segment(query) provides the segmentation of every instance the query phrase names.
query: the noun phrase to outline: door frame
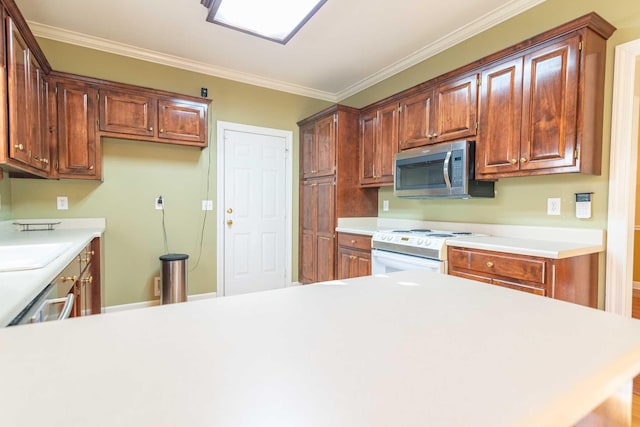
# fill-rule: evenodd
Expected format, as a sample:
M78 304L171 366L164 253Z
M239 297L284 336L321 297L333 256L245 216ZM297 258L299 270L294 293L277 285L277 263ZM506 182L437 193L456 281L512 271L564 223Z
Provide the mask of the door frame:
M633 290L633 236L635 228L635 210L637 181L638 143L638 131L640 116L640 88L636 88L636 80L640 70L640 39L616 46L615 52L612 107L608 213L607 230L605 302L605 310L625 316L630 317L631 313Z
M285 162L285 198L286 202L285 237L285 287L291 283L292 271L292 203L293 191L292 182L293 154L292 147L293 135L292 131L261 127L223 121L217 121L217 203L216 208L217 228L216 260L217 280L216 291L218 296L225 296L224 269L224 235L226 230L224 221L225 179L225 155L224 132L228 130L265 135L284 138L286 155Z

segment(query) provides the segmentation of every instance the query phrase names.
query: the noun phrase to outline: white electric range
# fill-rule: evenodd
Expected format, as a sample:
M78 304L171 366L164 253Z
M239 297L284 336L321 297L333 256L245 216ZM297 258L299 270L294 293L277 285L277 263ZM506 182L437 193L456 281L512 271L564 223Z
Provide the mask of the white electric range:
M458 237L484 236L480 234L468 232L423 229L377 230L372 237L372 274L382 274L397 271L420 269L445 274L447 270L446 261L446 241Z

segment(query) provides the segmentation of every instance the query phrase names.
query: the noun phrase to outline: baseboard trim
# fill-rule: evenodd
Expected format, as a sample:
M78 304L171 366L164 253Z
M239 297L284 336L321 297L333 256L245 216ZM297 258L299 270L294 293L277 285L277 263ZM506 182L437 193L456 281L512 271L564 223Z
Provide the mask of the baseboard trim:
M103 313L107 313L123 311L150 307L160 305L160 299L155 299L157 300L153 300L127 304L104 307L102 311ZM192 295L188 295L186 300L191 301L200 300L214 298L216 297L216 291L211 293L205 293Z

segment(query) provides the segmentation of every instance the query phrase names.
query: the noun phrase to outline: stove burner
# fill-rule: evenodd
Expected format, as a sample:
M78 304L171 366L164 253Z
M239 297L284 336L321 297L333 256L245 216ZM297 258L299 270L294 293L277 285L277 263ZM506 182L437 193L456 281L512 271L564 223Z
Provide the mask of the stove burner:
M433 230L427 229L412 229L408 231L413 232L420 233L423 232L430 232Z
M473 233L469 232L453 232L450 234L457 235L470 235Z
M447 234L433 233L434 234L429 234L428 237L439 237L443 238L450 237L455 237L451 234Z

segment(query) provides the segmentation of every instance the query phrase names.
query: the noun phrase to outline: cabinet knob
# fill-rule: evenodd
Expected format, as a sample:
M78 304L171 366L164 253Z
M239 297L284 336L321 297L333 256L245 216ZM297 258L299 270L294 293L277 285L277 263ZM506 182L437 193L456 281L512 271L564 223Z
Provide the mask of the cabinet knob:
M15 148L21 151L24 151L24 145L22 144L18 144L14 146L16 147Z
M434 138L435 138L439 135L437 133L433 133L432 136Z
M77 276L75 275L67 277L64 276L60 276L62 277L60 278L62 281L64 283L68 281L73 281L74 283L77 279Z
M355 244L357 242L355 240L351 240L351 244Z
M528 160L526 158L522 157L520 159L521 164L522 163L526 163Z
M225 211L229 214L233 213L233 209L231 208L229 208Z
M226 224L229 226L231 226L233 223L234 222L230 219L226 221Z
M519 161L516 159L511 159L510 163L514 165Z
M149 127L148 129L149 131L153 131L153 127Z
M486 265L488 268L492 268L494 265L494 263L490 261L489 260L486 264Z
M164 131L162 128L158 131L161 133L165 132Z
M356 256L352 255L348 258L353 259L351 260L358 258Z
M84 278L82 279L81 282L86 284L89 283L89 284L92 283L93 279L92 276L88 276L90 277Z
M94 166L92 165L90 165L89 168L89 170L94 170Z

